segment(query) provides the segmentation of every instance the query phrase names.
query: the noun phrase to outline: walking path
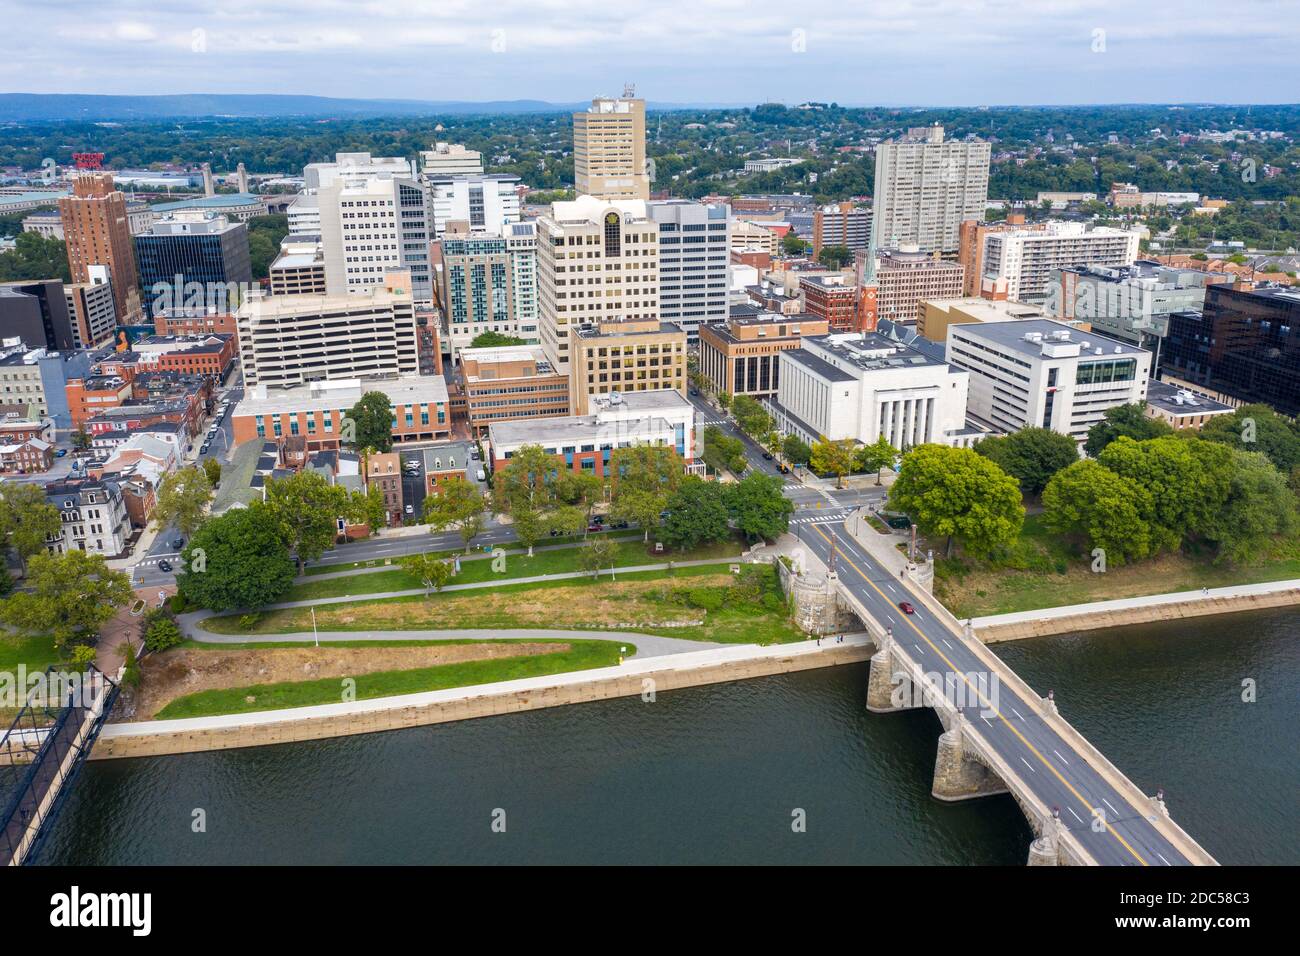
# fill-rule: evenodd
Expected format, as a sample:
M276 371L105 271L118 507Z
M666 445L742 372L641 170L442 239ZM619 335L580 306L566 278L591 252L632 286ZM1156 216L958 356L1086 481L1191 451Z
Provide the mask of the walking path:
M203 643L222 644L238 644L254 642L313 644L317 639L321 642L465 640L474 641L529 640L565 641L580 640L597 640L626 643L630 649L627 658L645 658L732 646L725 644L659 636L635 632L530 628L526 629L458 629L379 631L329 631L258 635L217 635L204 632L190 633L192 638Z
M973 626L979 628L1106 613L1125 610L1181 604L1212 603L1220 599L1278 594L1300 590L1300 579L1286 580L1126 598L972 618Z

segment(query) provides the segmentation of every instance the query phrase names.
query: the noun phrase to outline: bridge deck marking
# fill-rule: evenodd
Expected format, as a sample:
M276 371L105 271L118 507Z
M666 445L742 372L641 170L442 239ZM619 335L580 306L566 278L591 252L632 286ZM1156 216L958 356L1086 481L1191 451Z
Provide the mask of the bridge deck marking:
M905 615L906 621L950 668L954 674L958 674L983 703L991 710L1039 761L1086 807L1092 809L1088 801L1078 791L1007 719L970 681L939 649L919 627ZM828 545L846 561L864 581L884 599L890 600L884 593L839 546L828 537L819 525L814 525L813 530L826 541ZM1128 852L1144 866L1150 865L1112 826L1106 826L1106 831L1122 844Z

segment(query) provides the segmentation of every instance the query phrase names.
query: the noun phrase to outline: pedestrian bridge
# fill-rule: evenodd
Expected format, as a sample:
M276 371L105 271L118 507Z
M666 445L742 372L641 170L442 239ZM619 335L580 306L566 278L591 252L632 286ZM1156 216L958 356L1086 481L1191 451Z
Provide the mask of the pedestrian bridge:
M868 678L867 709L880 715L920 707L934 708L943 727L937 750L932 793L938 800L955 801L1006 793L1018 802L1036 836L1029 850L1030 865L1215 865L1216 861L1171 819L1162 794L1146 795L1060 715L1054 696L1041 697L934 598L904 573L888 569L870 553L860 536L877 533L858 514L841 521L815 525L801 534L801 541L830 568L829 583L841 608L850 611L864 624L875 647ZM915 612L905 614L898 604L906 601Z

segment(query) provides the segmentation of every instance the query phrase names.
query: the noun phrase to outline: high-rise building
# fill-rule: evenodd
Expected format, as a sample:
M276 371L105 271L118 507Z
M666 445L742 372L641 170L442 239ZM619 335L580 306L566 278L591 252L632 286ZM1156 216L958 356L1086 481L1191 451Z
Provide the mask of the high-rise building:
M84 173L73 178L73 195L60 198L59 205L72 281L78 283L91 281L91 266L101 265L107 268L113 291L115 309L119 322L126 324L136 322L141 316L141 303L127 201L123 193L115 189L112 175L108 173Z
M661 320L674 323L686 332L689 340L696 341L701 325L727 320L730 282L729 228L731 212L726 204L707 204L681 200L651 201L647 210L659 229L659 316Z
M984 269L985 239L989 234L1013 231L1041 231L1047 228L1048 222L1026 224L1023 213L1009 213L1004 221L984 222L981 218L963 221L959 227L959 250L957 260L964 268L964 285L962 294L966 296L980 296Z
M638 200L604 201L591 196L580 196L575 201L554 203L550 214L537 218L537 274L539 339L553 365L561 372L569 373L570 325L599 323L608 320L659 320L658 224L649 217L646 203Z
M468 176L425 176L431 195L434 236L442 237L449 221L466 222L471 230L501 233L506 226L520 221L519 177L507 174L476 175Z
M58 279L0 284L0 339L18 339L29 349L67 350L76 347L76 336L62 282Z
M98 271L92 270L92 274L99 277L98 281L68 284L64 285L65 298L73 330L74 348L90 348L111 342L115 336L117 324L111 285L107 277L107 270L101 267Z
M536 311L535 267L536 251L534 223L518 223L508 226L506 234L461 231L455 222L452 229L435 245L433 256L438 292L436 300L445 314L449 347L454 352L469 346L476 337L488 331L536 342L538 338Z
M1052 270L1062 268L1087 265L1113 267L1125 267L1133 264L1138 252L1140 236L1139 231L1100 226L1092 228L1081 222L1054 222L1041 229L989 233L985 238L983 279L1005 280L1007 298L1016 301L1041 301L1047 294Z
M239 345L244 381L249 386L261 385L273 388L289 388L320 380L386 377L419 373L415 311L407 273L399 271L383 275L383 283L353 294L252 297L242 302L237 313Z
M1249 283L1239 281L1233 286L1218 284L1206 287L1203 310L1171 313L1160 362L1162 378L1237 403L1266 403L1288 417L1300 415L1300 292L1290 287L1251 288Z
M438 142L433 145L432 149L421 152L421 174L427 178L439 178L461 176L478 176L483 174L484 170L481 153L466 148L462 145Z
M225 216L212 216L199 212L177 214L155 222L149 233L135 238L136 258L149 318L155 316L159 311L212 306L224 311L234 309L243 293L252 283L248 231L245 223L231 223Z
M650 178L646 166L645 137L645 101L626 95L618 98L596 97L587 110L573 114L575 187L579 196L587 195L609 200L648 200Z
M574 415L590 414L594 403L608 395L673 389L686 396L686 335L678 326L655 319L605 320L570 324L570 407Z
M830 246L843 246L851 251L866 250L870 245L872 212L867 208L862 208L851 202L842 202L819 207L814 213L812 235L813 250L812 257L818 259L823 248Z
M954 255L959 249L959 225L964 220L983 219L986 210L991 148L985 141L945 141L943 126L915 128L899 140L878 145L876 152L872 226L873 248L896 247L904 243L914 243L920 251Z

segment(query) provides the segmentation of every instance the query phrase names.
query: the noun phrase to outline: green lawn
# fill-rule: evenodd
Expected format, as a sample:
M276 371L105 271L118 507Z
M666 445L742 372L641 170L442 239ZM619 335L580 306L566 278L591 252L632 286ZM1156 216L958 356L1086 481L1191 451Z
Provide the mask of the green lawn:
M335 631L550 628L582 630L627 630L683 639L735 643L771 643L801 640L806 636L791 624L772 568L759 594L732 592L733 579L724 565L712 564L665 570L621 573L613 582L606 571L598 581L583 578L509 584L478 590L360 601L318 606L316 612L319 629ZM213 633L250 635L311 632L309 608L262 612L251 628L242 627L240 614L205 619L199 626ZM702 611L683 603L686 592L703 589L724 591L714 610ZM702 619L703 625L665 626L670 622Z
M379 672L356 676L355 699L362 700L504 681L616 665L622 648L627 645L611 641L574 640L570 644L570 650L549 654L456 663L416 669ZM172 701L158 713L156 719L173 719L299 707L341 702L343 686L341 679L327 678L308 681L286 682L198 692Z
M450 584L461 584L500 581L546 574L579 572L579 550L577 546L553 550L539 550L530 558L523 552L507 553L505 571L493 572L491 558L461 562L461 572L451 580ZM390 569L296 584L277 603L418 589L424 586L403 568L396 566ZM615 567L628 567L674 561L720 559L739 555L745 546L738 541L725 541L684 553L674 552L657 555L650 553L641 541L619 542Z
M10 633L0 633L0 670L14 672L21 663L28 672L43 671L50 665L60 662L60 657L55 649L53 639L50 635L29 636Z
M1091 571L1090 562L1072 551L1069 543L1047 530L1040 515L1027 515L1022 534L1004 556L986 562L958 556L951 560L940 557L943 542L927 542L936 552L935 595L959 618L1017 612L1122 598L1300 578L1300 541L1276 542L1274 550L1249 567L1215 564L1209 555L1171 553L1097 573Z

